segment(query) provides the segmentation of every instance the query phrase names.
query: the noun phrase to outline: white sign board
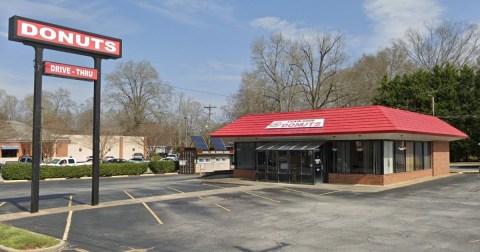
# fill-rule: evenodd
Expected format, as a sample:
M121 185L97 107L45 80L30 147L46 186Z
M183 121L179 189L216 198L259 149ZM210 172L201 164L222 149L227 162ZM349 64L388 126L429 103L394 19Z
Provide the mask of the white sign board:
M277 121L274 121L267 126L266 129L283 129L304 128L320 128L324 126L324 119L302 119L298 120Z

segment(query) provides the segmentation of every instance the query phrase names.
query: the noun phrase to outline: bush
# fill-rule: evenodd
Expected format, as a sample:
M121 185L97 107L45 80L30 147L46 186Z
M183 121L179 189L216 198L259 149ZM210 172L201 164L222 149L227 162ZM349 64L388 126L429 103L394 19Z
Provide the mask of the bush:
M82 165L80 166L40 166L40 179L53 178L69 178L92 177L92 165ZM147 163L100 163L100 176L107 177L107 176L126 175L137 175L145 173L148 167ZM2 170L2 177L6 180L31 180L32 176L32 168L31 164L12 163L14 164L6 164Z
M175 172L176 168L176 166L175 161L153 161L149 162L148 166L153 173L158 174L168 173Z

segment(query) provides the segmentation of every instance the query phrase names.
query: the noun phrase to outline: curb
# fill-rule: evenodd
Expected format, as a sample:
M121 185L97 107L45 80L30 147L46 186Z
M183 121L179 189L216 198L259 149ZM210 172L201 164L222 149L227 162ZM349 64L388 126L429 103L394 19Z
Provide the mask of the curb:
M7 247L0 245L0 251L15 252L57 252L62 250L67 245L65 241L57 239L59 242L60 243L56 245L51 247L46 248L34 249L20 250ZM30 232L33 233L35 232Z

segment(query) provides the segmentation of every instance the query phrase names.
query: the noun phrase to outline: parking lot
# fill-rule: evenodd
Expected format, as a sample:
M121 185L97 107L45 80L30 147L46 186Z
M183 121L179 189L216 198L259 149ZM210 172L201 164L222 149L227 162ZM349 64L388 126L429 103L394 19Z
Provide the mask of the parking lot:
M116 178L102 178L100 184L100 206L90 207L91 180L79 179L57 181L42 181L40 187L40 212L36 214L28 213L30 201L30 183L0 183L0 221L36 232L66 240L68 244L64 251L292 251L414 251L436 250L457 251L480 251L480 174L455 175L406 186L381 188L364 186L345 186L325 185L307 186L261 183L229 183L230 180L203 180L193 176L163 176Z

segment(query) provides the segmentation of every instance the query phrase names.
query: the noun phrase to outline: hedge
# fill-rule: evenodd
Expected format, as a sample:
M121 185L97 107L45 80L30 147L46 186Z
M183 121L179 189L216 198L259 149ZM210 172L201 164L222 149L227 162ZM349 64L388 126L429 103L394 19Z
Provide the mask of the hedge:
M69 178L92 177L92 165L83 165L81 166L40 166L40 179L53 178ZM100 176L105 177L119 175L137 175L145 173L148 167L147 163L100 163ZM31 164L14 163L10 164L6 164L2 169L2 176L4 180L31 180L32 172Z
M150 162L149 162L148 166L152 172L156 174L161 173L169 173L174 172L177 170L177 166L175 161L152 161Z

